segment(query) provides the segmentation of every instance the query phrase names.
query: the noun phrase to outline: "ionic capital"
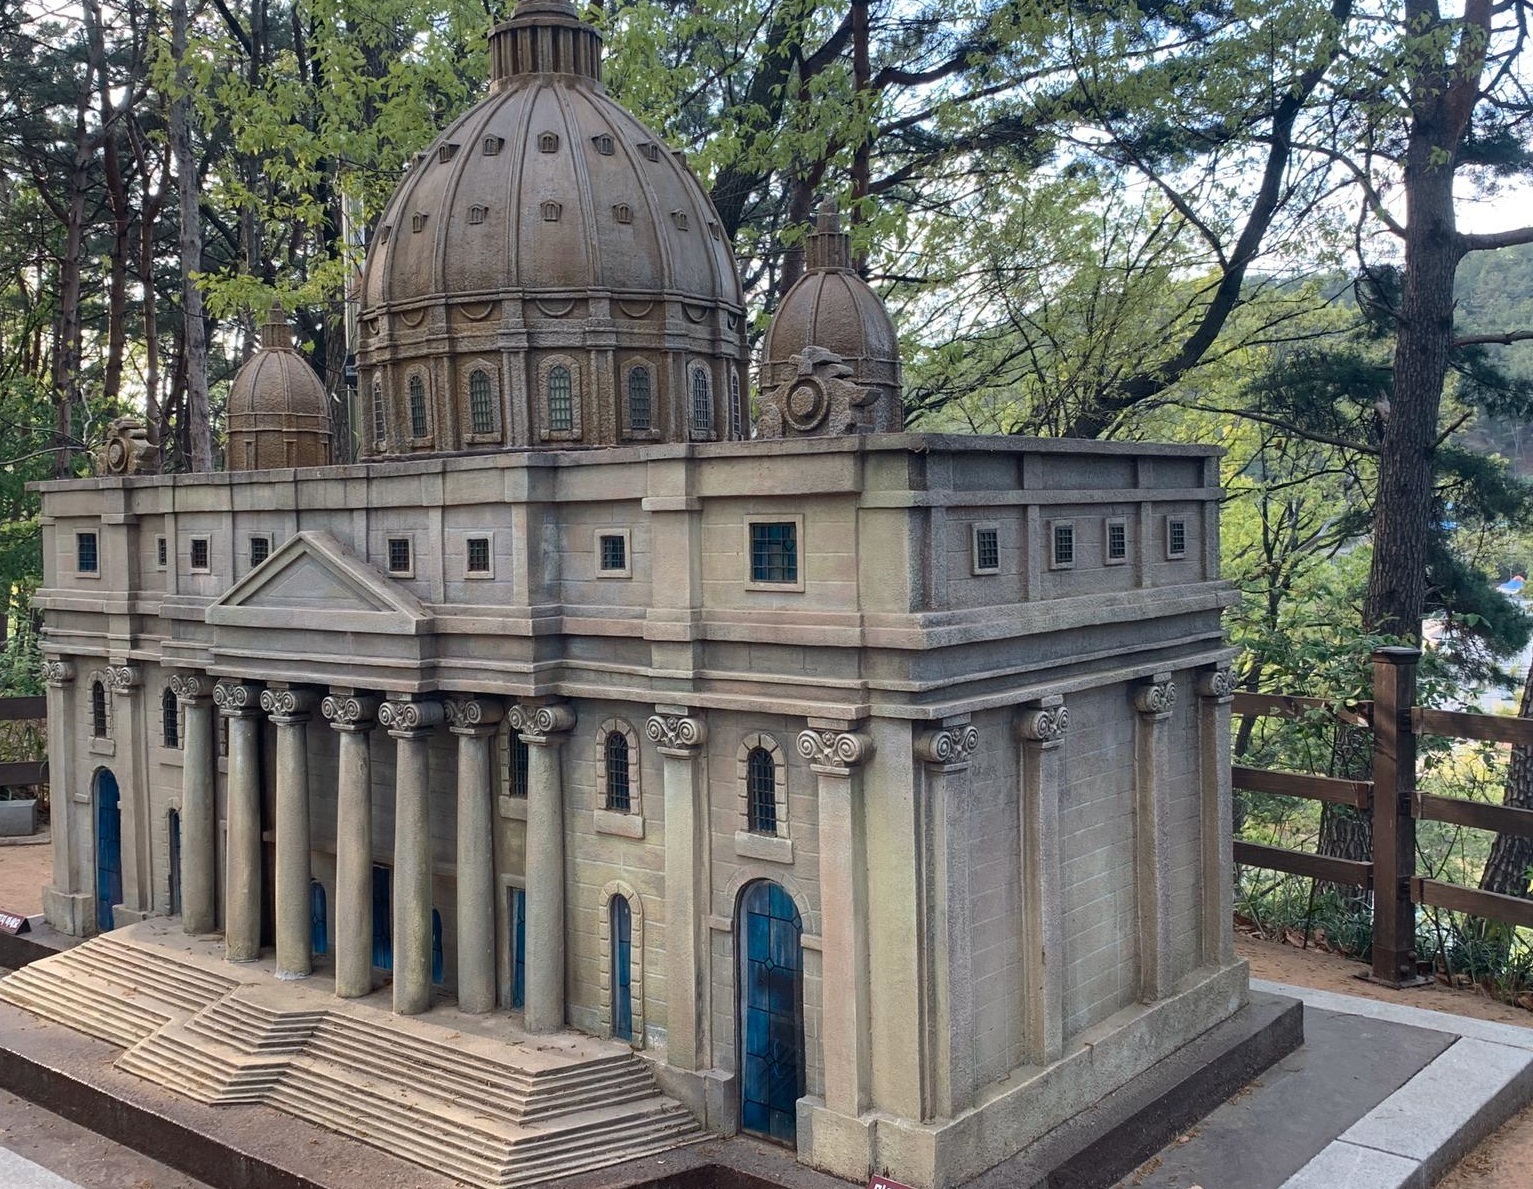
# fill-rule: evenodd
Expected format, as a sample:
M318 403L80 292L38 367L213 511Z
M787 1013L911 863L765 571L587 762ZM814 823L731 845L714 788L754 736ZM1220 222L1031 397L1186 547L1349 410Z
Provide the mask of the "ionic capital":
M1140 713L1153 717L1166 717L1173 711L1177 702L1177 694L1176 685L1169 674L1156 674L1150 681L1139 686L1134 693L1134 705Z
M797 749L810 763L812 770L833 775L850 775L850 770L871 757L875 748L871 737L862 732L810 729L800 733L797 738Z
M1235 686L1232 670L1228 667L1220 667L1199 673L1196 678L1195 691L1200 698L1210 699L1217 702L1228 702L1232 700Z
M43 679L48 685L61 687L73 681L76 675L75 665L71 661L59 659L60 660L44 660L41 670Z
M1061 697L1055 696L1038 701L1023 708L1016 721L1017 736L1025 743L1034 743L1049 746L1056 745L1062 741L1070 726L1070 714Z
M915 738L914 751L917 758L925 763L948 766L967 765L979 742L979 733L972 724L963 723L957 725L922 731Z
M379 722L396 738L409 738L424 735L445 721L445 714L441 701L414 701L390 700L382 703L379 709Z
M372 697L338 694L329 694L321 702L321 712L335 730L345 732L365 732L373 729L378 709L378 700Z
M689 715L660 713L652 716L646 722L646 736L665 751L695 751L705 743L707 738L707 726L703 719Z
M260 703L261 686L250 683L231 681L220 681L214 686L213 695L214 701L220 713L232 717L243 717L252 715L258 710Z
M498 700L472 697L451 697L443 703L444 713L452 731L457 734L479 735L492 733L505 714L505 709Z
M287 725L308 721L316 700L315 694L307 689L277 688L268 687L260 695L260 707L279 725Z
M128 664L118 666L106 668L107 683L114 694L127 695L135 688L141 684L141 670L136 666Z
M509 716L512 727L527 743L554 741L549 738L571 730L576 722L576 713L568 703L556 702L533 705L516 703L511 706Z
M179 702L186 705L205 705L213 695L214 683L207 675L195 673L177 673L172 676L169 683L172 692Z

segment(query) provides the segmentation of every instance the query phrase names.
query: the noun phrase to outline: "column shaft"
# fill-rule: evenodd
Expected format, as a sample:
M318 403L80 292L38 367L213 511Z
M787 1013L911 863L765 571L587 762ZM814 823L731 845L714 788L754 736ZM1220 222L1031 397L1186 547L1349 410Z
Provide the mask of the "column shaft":
M1199 721L1203 916L1201 954L1202 962L1228 965L1235 960L1233 941L1233 797L1231 785L1231 754L1230 713L1233 691L1230 669L1222 668L1200 675L1197 688Z
M1063 886L1059 845L1059 800L1065 783L1063 738L1070 718L1059 697L1050 697L1024 711L1016 726L1020 740L1021 810L1020 833L1023 986L1022 990L1025 1043L1028 1064L1045 1065L1061 1059L1063 1051Z
M307 726L312 697L307 691L274 688L263 691L262 704L276 727L276 785L275 948L277 978L286 979L305 978L312 972L312 940L311 909L312 857L307 742Z
M45 661L43 668L46 685L51 821L50 827L53 858L51 888L62 897L80 892L80 869L74 850L74 814L72 806L76 792L76 782L84 778L74 770L73 741L77 725L74 715L73 685L75 674L74 663L67 661ZM50 914L49 923L57 927L66 922L55 921Z
M220 684L215 691L216 702L229 721L229 752L228 761L225 928L226 956L232 962L256 961L260 951L262 842L261 837L260 728L256 714L257 692L254 686Z
M574 724L573 712L563 705L547 705L534 708L514 706L511 720L529 746L528 809L525 876L526 880L525 932L526 938L526 972L524 1026L528 1032L552 1032L565 1026L565 870L563 804L560 752L564 731Z
M457 986L460 1011L483 1014L495 1008L495 884L493 850L493 797L491 749L501 707L478 699L453 699L444 708L458 741L457 778Z
M373 902L372 897L372 808L369 734L373 727L374 701L340 692L325 698L322 709L338 736L335 916L335 966L336 996L344 998L363 997L372 991Z
M181 903L184 931L192 935L210 933L216 930L216 804L214 722L210 685L202 676L188 674L175 677L171 684L182 709L183 755L181 818Z

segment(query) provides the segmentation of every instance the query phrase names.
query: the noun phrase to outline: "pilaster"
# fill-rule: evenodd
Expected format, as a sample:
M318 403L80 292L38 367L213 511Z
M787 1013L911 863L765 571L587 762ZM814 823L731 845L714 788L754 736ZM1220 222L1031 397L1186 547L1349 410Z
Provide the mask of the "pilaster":
M113 734L116 745L115 768L120 790L120 800L124 903L113 907L114 925L119 926L146 918L153 910L153 886L147 798L148 780L145 742L147 735L142 690L142 671L136 664L108 666L106 671L107 683L114 701Z
M61 932L78 936L88 932L92 898L85 886L80 853L91 832L79 805L76 791L85 787L90 773L77 768L75 741L79 729L75 691L76 664L66 659L50 659L43 662L42 675L46 685L49 772L51 787L51 837L53 861L52 883L43 890L43 902L47 923Z
M1135 811L1140 1000L1149 1003L1168 995L1174 983L1170 890L1165 867L1169 858L1168 769L1168 727L1177 699L1177 689L1169 673L1158 673L1134 690L1133 701L1138 712L1135 734Z
M1230 714L1234 690L1233 674L1227 666L1201 672L1194 687L1198 698L1198 719L1202 892L1202 924L1201 953L1203 962L1227 965L1235 960L1232 929L1233 909L1233 796L1231 784L1231 753Z
M1070 714L1061 697L1053 696L1026 705L1015 723L1019 743L1022 945L1024 1034L1028 1064L1044 1066L1059 1060L1063 1052L1063 914L1059 819L1060 798L1066 782L1064 741L1069 725Z

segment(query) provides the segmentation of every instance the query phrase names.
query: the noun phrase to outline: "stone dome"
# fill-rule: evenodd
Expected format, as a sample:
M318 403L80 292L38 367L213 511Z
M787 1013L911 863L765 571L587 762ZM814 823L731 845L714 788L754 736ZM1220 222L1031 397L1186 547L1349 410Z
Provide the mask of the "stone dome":
M899 430L903 424L900 352L894 325L881 299L851 267L848 235L841 231L835 206L825 203L805 244L806 270L783 297L772 318L763 343L760 385L762 412L757 431L763 436Z
M745 338L743 293L732 252L704 188L681 158L606 95L600 83L600 38L564 0L522 0L511 19L491 31L491 94L452 124L412 166L385 209L371 241L362 279L358 372L364 451L376 455L567 444L705 440L742 437Z
M318 375L293 345L291 330L280 307L274 305L262 330L260 348L235 372L227 404L228 470L239 471L328 465L332 460L328 396Z

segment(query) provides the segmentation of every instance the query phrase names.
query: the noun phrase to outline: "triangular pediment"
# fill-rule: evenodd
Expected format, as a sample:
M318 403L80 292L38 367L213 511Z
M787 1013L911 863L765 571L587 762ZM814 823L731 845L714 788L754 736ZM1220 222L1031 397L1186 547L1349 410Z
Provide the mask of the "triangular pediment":
M296 534L209 607L205 617L209 624L228 626L417 635L430 630L431 615L413 595L350 552L328 531L307 531Z

